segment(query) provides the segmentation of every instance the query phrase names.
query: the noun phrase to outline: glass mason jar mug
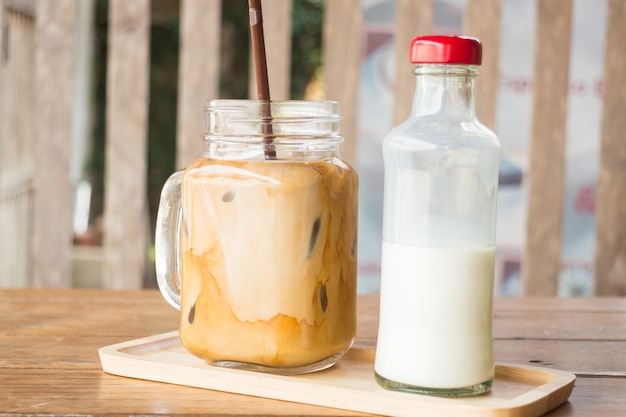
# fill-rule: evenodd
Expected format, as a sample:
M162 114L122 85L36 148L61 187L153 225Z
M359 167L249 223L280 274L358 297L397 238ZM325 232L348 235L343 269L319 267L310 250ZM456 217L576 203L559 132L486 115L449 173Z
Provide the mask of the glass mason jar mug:
M356 330L356 261L358 177L355 171L339 157L340 134L338 104L334 102L306 101L267 102L247 100L216 100L209 103L205 153L185 170L172 175L163 188L157 221L156 242L156 264L158 284L166 300L180 311L180 340L190 352L214 365L279 373L311 372L332 366L352 345Z

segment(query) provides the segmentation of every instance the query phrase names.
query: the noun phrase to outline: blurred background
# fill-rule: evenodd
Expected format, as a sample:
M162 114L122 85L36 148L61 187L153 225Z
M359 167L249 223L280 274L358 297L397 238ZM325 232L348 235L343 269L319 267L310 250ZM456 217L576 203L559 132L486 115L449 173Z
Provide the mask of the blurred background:
M562 254L563 261L559 291L560 295L589 295L592 289L595 194L598 166L606 0L575 0L572 27L566 156L567 163ZM73 286L100 288L104 183L108 0L81 0L77 22L78 32L76 74L75 111L82 115L72 128L71 178L74 192L74 216ZM500 178L498 245L497 292L506 295L520 294L520 265L525 227L525 198L524 175L527 168L531 119L534 30L536 9L535 1L502 0L502 26L497 116L495 129L501 140L504 152ZM392 116L396 44L394 40L395 4L394 0L361 0L363 18L361 54L355 164L361 179L359 226L359 293L377 292L379 286L382 197L382 140L393 124ZM150 33L150 65L147 178L149 236L152 240L160 191L166 179L175 171L180 4L178 0L152 0ZM292 99L323 99L322 29L325 0L294 0L292 14L292 61L290 94ZM248 98L250 58L247 1L224 0L222 9L219 97L224 98ZM15 187L9 189L8 162L0 156L0 172L4 177L0 193L0 286L29 286L29 267L22 258L29 249L29 242L21 242L12 237L28 233L27 206L8 208L2 201L15 193ZM433 33L460 34L465 0L435 0ZM27 31L27 19L20 23L19 19L3 26L2 63L7 66L9 46L19 43L32 46L35 40ZM144 287L156 286L153 266L150 262L144 277ZM25 84L22 96L17 99L27 109L32 96L32 88ZM27 123L22 128L25 135L43 134ZM17 11L23 2L26 17L29 2L12 1ZM0 123L11 124L6 117ZM13 114L9 108L3 114ZM6 144L0 150L6 154Z

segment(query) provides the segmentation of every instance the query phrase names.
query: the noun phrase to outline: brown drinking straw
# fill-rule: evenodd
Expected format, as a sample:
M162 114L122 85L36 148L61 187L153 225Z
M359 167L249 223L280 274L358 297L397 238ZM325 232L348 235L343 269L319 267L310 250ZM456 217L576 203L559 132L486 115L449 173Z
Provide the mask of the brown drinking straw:
M274 138L271 117L270 97L265 45L264 38L261 0L249 0L249 6L250 26L253 56L257 85L258 99L268 103L263 103L262 112L262 132L264 136L263 142L265 146L264 154L266 159L276 159L276 152L272 144Z

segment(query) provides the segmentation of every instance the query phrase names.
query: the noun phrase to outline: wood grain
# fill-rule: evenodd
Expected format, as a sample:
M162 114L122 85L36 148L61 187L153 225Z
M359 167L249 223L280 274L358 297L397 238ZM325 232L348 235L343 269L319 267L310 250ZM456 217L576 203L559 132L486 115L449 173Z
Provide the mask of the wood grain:
M595 292L599 295L626 295L626 141L624 137L626 130L626 55L623 42L626 37L626 2L619 0L612 0L608 2L603 99L602 136L596 210L595 284Z
M556 295L561 264L561 239L564 184L564 149L566 130L567 102L572 10L572 0L553 1L549 0L539 0L537 4L537 14L535 46L535 59L533 91L532 135L529 150L529 162L527 186L528 205L527 212L526 239L522 267L523 293L529 295Z
M33 242L32 255L33 287L66 287L71 285L72 203L72 193L69 176L74 65L74 37L76 22L77 3L73 0L61 0L57 2L37 1L36 6L36 33L35 80L36 102L33 117L36 117L38 132L46 132L37 137L35 147L35 158L33 208Z
M413 66L410 62L410 43L413 38L431 34L434 15L434 0L398 0L396 4L395 45L395 63L394 98L394 126L405 120L410 115L415 89L415 76L412 70Z
M574 312L570 311L560 312L554 311L547 315L542 311L537 312L498 312L494 325L499 339L526 339L541 338L541 340L559 340L563 339L574 340L609 340L617 338L626 333L626 324L623 312L599 312L592 315L586 312ZM561 327L563 323L568 320L575 322L576 326ZM599 321L605 325L601 328L596 327ZM622 371L626 371L626 362L622 368Z
M550 340L521 339L497 339L494 345L494 355L498 361L508 361L514 357L515 363L541 366L557 369L565 369L581 377L605 377L610 378L615 377L626 378L626 368L623 364L623 352L626 347L625 341Z
M109 5L109 43L107 73L106 160L105 177L104 238L105 260L103 270L103 287L117 289L142 287L143 275L147 257L147 194L146 190L147 166L147 126L148 104L150 2L146 0L110 0Z
M620 297L586 298L581 304L581 298L575 297L559 298L557 303L554 297L534 297L530 300L524 297L496 297L494 303L496 311L503 312L520 312L527 311L529 303L532 303L533 308L533 312L540 313L545 312L551 314L554 312L561 313L583 312L588 313L626 313L626 298Z
M20 416L55 415L214 415L355 416L364 414L345 411L112 376L102 372L97 351L99 347L173 330L178 326L178 312L169 306L157 291L55 290L5 290L0 290L0 413ZM586 373L578 378L570 401L546 416L552 417L622 416L626 405L626 378L617 373L624 370L623 353L626 349L626 336L622 323L626 323L626 298L598 298L569 299L547 298L497 298L495 302L495 344L496 360ZM358 317L357 344L375 347L378 322L378 295L358 297ZM551 332L550 338L545 338L544 331ZM580 326L581 333L572 338Z
M477 117L482 123L491 129L495 129L495 125L497 105L497 93L499 77L500 38L501 30L501 0L468 0L464 15L463 34L476 37L481 41L483 47L482 64L479 68L479 75L475 82L475 100Z
M203 135L206 131L206 118L204 114L206 102L213 99L219 98L221 17L222 1L206 1L182 0L180 4L181 9L178 89L177 124L177 146L176 165L178 169L182 169L192 162L202 154L204 148Z
M341 146L342 158L351 164L355 163L357 127L356 123L358 90L362 50L362 13L360 0L325 1L323 37L323 52L325 87L325 95L327 100L334 100L340 102L341 124L341 131L346 140Z

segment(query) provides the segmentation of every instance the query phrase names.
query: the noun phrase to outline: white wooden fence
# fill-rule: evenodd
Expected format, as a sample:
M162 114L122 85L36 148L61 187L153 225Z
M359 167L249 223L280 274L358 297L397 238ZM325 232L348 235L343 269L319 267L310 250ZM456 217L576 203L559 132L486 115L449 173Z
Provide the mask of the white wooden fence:
M33 15L33 8L25 4L20 7L0 8L1 33L0 70L0 284L6 286L23 286L29 274L30 247L33 215L32 199L33 195L32 179L34 174L34 153L36 128L33 122L35 99L34 80L35 22Z

